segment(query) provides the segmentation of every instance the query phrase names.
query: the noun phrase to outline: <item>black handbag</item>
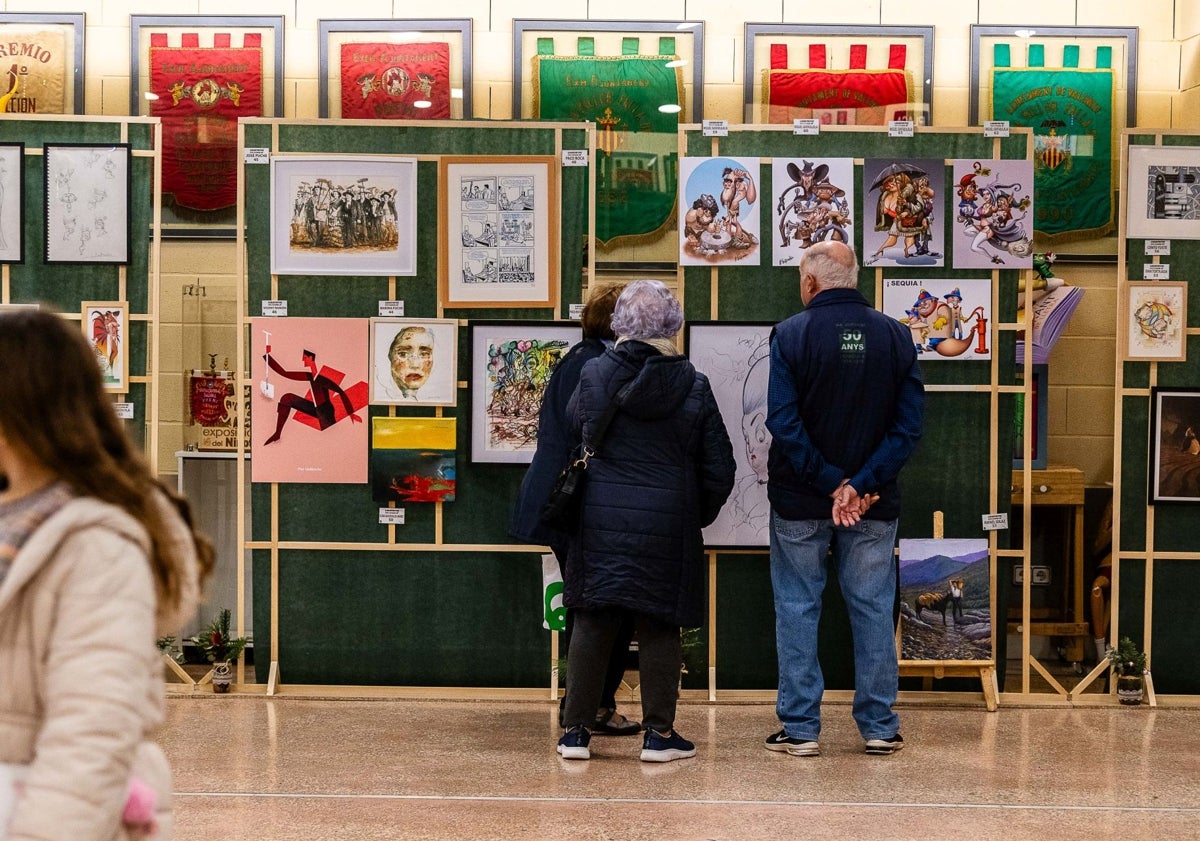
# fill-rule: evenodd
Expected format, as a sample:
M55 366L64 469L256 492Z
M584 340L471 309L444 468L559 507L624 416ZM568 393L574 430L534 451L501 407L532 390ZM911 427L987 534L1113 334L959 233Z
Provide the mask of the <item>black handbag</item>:
M633 385L632 381L621 390L599 418L591 431L590 441L579 444L571 452L567 465L556 479L548 498L539 515L540 521L545 525L560 531L571 531L576 524L582 497L583 485L590 458L595 455L595 448L602 440L612 418Z

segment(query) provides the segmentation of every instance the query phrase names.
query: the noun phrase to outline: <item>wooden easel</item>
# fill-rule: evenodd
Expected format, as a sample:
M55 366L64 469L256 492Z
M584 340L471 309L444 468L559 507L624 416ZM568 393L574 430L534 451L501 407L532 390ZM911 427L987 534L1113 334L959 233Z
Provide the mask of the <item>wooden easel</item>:
M990 713L998 709L999 691L994 661L957 660L937 661L922 661L900 660L899 665L901 677L914 676L925 678L926 688L930 688L932 680L948 677L980 677L983 695L986 708ZM933 538L940 539L944 538L944 517L942 511L934 511ZM900 652L900 630L897 624L896 635L897 654ZM995 638L995 617L993 608L993 641ZM995 571L993 567L991 578L995 578Z

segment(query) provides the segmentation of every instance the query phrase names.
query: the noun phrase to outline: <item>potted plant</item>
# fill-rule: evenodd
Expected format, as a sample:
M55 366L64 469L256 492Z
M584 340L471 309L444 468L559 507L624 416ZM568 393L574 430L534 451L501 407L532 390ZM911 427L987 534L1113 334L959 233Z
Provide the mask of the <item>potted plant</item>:
M245 637L231 638L230 627L231 610L223 609L211 623L197 635L192 637L190 641L201 649L208 661L214 664L212 682L214 693L228 693L232 680L232 672L231 663L239 657L249 640Z
M1144 675L1146 671L1146 654L1139 650L1130 637L1122 637L1116 647L1109 650L1107 656L1113 670L1117 676L1117 693L1120 703L1131 705L1141 705L1144 694Z

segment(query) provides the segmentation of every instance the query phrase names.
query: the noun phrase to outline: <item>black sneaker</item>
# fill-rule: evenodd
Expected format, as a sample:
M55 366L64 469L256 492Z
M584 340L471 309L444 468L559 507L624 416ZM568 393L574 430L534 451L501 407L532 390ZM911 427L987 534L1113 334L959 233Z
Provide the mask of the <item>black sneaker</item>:
M640 758L643 762L667 762L679 759L693 757L696 753L695 745L682 737L674 730L665 735L651 729L647 729Z
M904 741L901 735L898 733L891 737L886 739L867 739L865 745L865 753L872 755L889 755L897 752L904 748Z
M787 753L794 756L808 757L819 756L820 752L819 743L815 740L803 740L788 736L783 729L765 739L765 746L768 750Z
M580 724L567 730L557 743L557 752L565 759L588 760L590 756L589 744L591 735L587 729Z

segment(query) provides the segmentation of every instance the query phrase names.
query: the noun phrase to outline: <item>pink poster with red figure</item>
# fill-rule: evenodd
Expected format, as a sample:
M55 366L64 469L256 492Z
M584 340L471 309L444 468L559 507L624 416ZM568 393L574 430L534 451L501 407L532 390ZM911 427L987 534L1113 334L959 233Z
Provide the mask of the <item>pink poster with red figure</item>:
M254 318L251 325L252 423L252 482L309 483L367 483L369 430L365 421L369 393L368 372L369 320L338 318Z

